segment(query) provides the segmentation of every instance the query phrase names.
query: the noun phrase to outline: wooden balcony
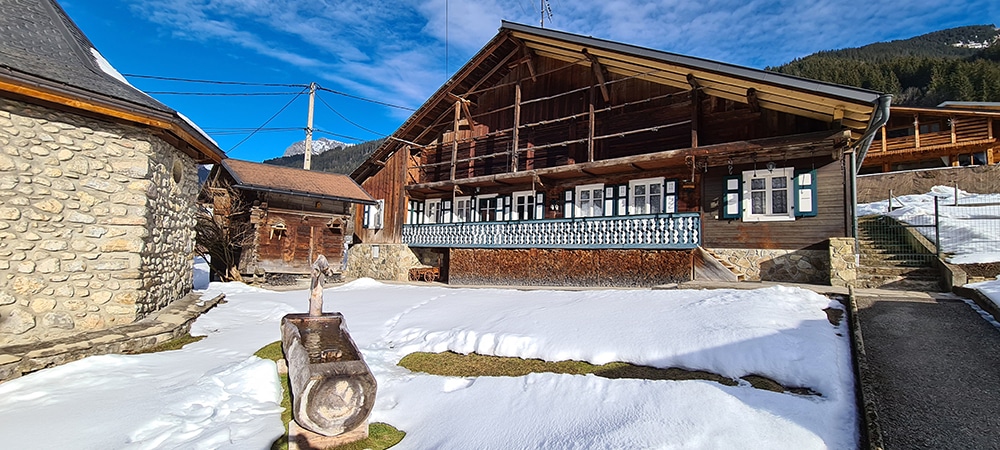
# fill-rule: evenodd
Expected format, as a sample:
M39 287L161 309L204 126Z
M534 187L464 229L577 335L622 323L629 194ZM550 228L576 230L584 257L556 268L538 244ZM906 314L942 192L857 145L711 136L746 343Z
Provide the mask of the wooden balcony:
M437 224L403 225L403 242L414 247L489 248L633 249L691 249L700 245L701 231L701 218L699 213L678 213L673 214L538 220L509 222L478 222Z

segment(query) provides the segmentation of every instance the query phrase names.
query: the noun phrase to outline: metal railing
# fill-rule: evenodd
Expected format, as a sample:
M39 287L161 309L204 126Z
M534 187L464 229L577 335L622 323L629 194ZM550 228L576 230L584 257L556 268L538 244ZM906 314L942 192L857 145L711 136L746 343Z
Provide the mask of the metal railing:
M701 217L699 213L677 213L673 214L644 215L615 217L598 217L501 222L476 222L437 224L403 225L403 242L411 246L420 247L480 248L551 248L574 249L691 249L700 245L701 229Z

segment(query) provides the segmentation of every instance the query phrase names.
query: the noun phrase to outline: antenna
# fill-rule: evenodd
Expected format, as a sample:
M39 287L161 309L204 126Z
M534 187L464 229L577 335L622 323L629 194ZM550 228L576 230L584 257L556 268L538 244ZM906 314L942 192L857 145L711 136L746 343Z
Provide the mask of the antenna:
M546 15L551 23L552 17L552 13L550 5L548 0L540 0L540 27L544 29Z

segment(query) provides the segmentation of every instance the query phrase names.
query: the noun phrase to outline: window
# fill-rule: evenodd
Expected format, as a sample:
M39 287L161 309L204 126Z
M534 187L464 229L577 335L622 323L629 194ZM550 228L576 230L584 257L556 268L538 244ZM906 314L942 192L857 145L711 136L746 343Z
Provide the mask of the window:
M441 199L430 199L425 201L425 208L424 223L428 224L443 223L442 216Z
M513 192L513 202L514 202L511 220L532 220L538 218L536 215L536 209L535 192L529 191Z
M471 197L456 197L455 201L454 222L471 222L472 220L473 207L472 206Z
M384 200L380 199L376 201L376 205L365 205L364 209L363 226L364 228L375 229L383 229L383 222Z
M794 220L793 197L790 192L793 185L794 170L790 168L778 168L771 170L761 170L747 171L743 173L743 221L765 221Z
M419 224L423 222L424 202L417 200L409 200L408 207L407 224ZM367 213L367 206L366 208L366 215Z
M498 200L494 193L494 195L487 197L479 197L477 200L477 221L486 222L498 221L497 209L498 211Z
M576 201L574 217L598 217L603 215L603 206L604 202L603 198L604 188L603 184L595 184L591 185L580 186L576 187Z
M629 213L633 215L648 214L657 214L662 211L663 187L663 178L651 178L647 179L633 180L629 182L629 187L631 194Z

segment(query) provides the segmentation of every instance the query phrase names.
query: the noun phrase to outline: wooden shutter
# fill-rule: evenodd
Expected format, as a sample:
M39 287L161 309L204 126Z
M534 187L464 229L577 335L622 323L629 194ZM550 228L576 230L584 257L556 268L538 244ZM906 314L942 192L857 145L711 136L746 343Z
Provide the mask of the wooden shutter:
M535 219L543 219L545 216L545 197L543 192L535 192Z
M724 177L723 194L720 204L720 212L719 217L722 219L737 219L741 218L742 212L742 177L738 175Z
M812 217L817 216L818 203L817 196L816 170L795 171L794 188L794 215L797 217Z
M664 185L663 208L662 207L663 212L672 214L677 212L678 182L676 179L669 179L664 181Z
M572 188L564 192L564 199L563 218L570 218L574 217L574 198L575 192Z
M615 216L615 203L616 205L615 196L617 190L616 186L611 185L604 187L603 214L605 216Z

